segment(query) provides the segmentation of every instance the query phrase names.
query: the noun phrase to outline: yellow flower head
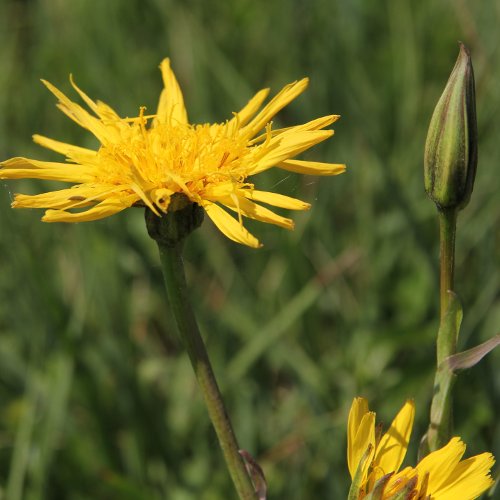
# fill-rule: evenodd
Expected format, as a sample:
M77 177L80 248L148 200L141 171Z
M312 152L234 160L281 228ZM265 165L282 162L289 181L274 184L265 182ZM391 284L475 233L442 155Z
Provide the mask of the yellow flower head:
M406 402L387 431L381 438L377 439L375 429L375 414L369 410L367 401L363 398L355 398L351 407L348 423L348 443L347 458L349 471L356 491L356 496L350 498L362 499L371 494L374 499L386 500L405 492L403 497L415 500L471 500L476 498L494 484L489 472L495 462L492 453L483 453L465 460L461 460L466 448L465 444L457 437L452 438L447 445L425 457L414 467L407 467L399 471L407 450L414 420L415 410L413 401Z
M70 188L32 196L17 194L12 207L47 208L42 220L48 222L76 222L100 219L114 214L134 205L145 205L157 215L168 212L171 195L182 192L189 200L200 205L220 230L231 240L254 247L260 246L258 240L245 229L242 223L243 216L278 225L289 229L293 228L293 221L274 213L260 203L286 209L306 210L310 204L279 194L256 190L248 178L273 167L304 174L335 175L345 171L345 165L295 160L295 156L331 136L333 131L323 129L339 119L337 115L325 116L301 125L280 129L272 129L271 119L306 89L308 82L306 78L287 85L262 108L270 89L260 90L243 108L224 123L194 125L189 123L180 88L167 60L160 64L164 85L155 115L146 116L143 107L136 118L122 118L105 103L93 101L70 79L73 86L92 113L81 107L48 82L43 82L59 100L58 108L79 125L92 133L101 143L97 151L34 135L34 142L66 156L66 162L50 162L24 158L13 158L1 163L0 178L9 179L28 177L69 182L75 184ZM221 205L236 213L235 219Z

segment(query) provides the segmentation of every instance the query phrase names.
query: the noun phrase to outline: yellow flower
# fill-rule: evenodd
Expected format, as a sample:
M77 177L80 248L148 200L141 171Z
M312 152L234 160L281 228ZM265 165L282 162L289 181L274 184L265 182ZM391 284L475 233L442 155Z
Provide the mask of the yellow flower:
M399 471L406 454L414 420L415 410L413 401L407 401L397 415L388 430L380 439L376 439L375 424L375 414L369 410L367 401L363 398L355 398L352 404L348 421L348 441L347 460L356 495L350 498L362 499L371 493L373 499L389 499L398 493L405 492L404 498L411 498L415 500L471 500L476 498L494 484L489 472L495 462L492 453L484 453L462 461L466 446L458 437L452 438L447 445L424 458L414 467L407 467Z
M117 213L134 205L148 206L157 216L168 211L171 195L182 192L189 200L200 205L220 230L231 240L254 247L260 246L258 240L245 229L242 222L243 216L291 229L294 222L271 211L259 203L286 209L305 210L311 206L297 199L271 192L257 190L247 179L273 167L304 174L333 175L344 172L345 165L298 160L294 157L332 135L333 130L322 130L338 119L337 115L325 116L300 125L273 130L271 121L274 116L306 89L308 78L287 85L262 108L270 89L260 90L243 108L224 123L190 125L179 85L167 59L160 64L164 86L155 115L145 116L143 107L136 118L121 118L107 103L93 101L70 80L75 90L93 113L88 112L48 82L42 81L59 100L58 108L79 125L92 133L100 141L100 147L95 151L36 135L32 138L36 143L66 156L66 162L52 162L23 158L13 158L3 162L0 174L1 179L34 178L68 182L75 184L70 188L31 196L18 193L12 205L17 208L48 208L42 220L48 222L76 222L100 219ZM235 219L221 205L236 213Z

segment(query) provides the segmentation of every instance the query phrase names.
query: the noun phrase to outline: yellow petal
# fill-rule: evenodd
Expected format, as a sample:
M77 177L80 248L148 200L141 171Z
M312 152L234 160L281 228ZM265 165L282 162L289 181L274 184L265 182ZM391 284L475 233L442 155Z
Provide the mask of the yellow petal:
M110 139L110 134L109 132L100 120L92 116L80 106L69 99L68 97L49 82L45 80L41 80L48 89L59 99L59 103L57 106L60 110L79 125L92 133L103 143Z
M42 221L47 222L82 222L98 220L115 214L133 205L134 202L138 200L138 198L135 194L122 197L115 197L109 198L99 203L93 207L84 211L73 213L62 210L47 210L42 218Z
M459 437L454 437L444 447L429 454L418 463L416 467L419 477L419 483L426 473L429 473L428 495L438 490L448 482L450 477L458 464L465 451L466 446Z
M48 149L55 151L81 163L83 161L92 161L96 156L96 151L62 142L36 134L32 136L34 142Z
M253 168L249 168L248 175L254 175L282 163L285 160L297 155L331 136L333 132L329 130L309 131L295 132L291 130L271 139L264 153L256 162Z
M93 169L85 166L68 163L48 162L19 157L15 157L1 163L0 174L1 179L31 178L79 183L90 182L94 179Z
M257 239L252 235L236 220L215 204L208 202L204 202L203 207L210 218L223 234L232 240L254 248L259 248L261 245Z
M311 130L317 130L322 129L328 126L337 121L340 117L340 115L327 115L310 121L306 123L301 125L297 125L286 129L281 129L281 131L289 130L291 128L304 131Z
M270 210L242 197L232 196L234 197L226 197L217 201L229 208L246 217L277 225L286 229L294 229L294 224L292 220L278 215Z
M346 165L320 162L305 161L299 160L285 160L277 165L278 168L297 173L309 175L337 175L343 173L346 169Z
M257 133L282 109L299 95L307 88L308 82L308 78L303 78L302 80L294 82L285 86L262 110L247 126L242 129L242 133L248 134L249 137L253 137Z
M437 490L428 491L441 500L456 500L459 498L462 500L471 500L478 497L495 483L490 475L491 469L496 461L491 453L483 453L483 454L472 457L459 463L450 476L446 484L443 485Z
M99 115L100 116L105 120L109 121L113 121L120 122L122 119L110 106L103 102L98 100L97 102L96 100L97 111Z
M187 114L184 103L182 92L170 65L170 60L166 57L160 65L164 84L164 88L161 93L158 106L156 121L161 123L184 124L188 124Z
M355 398L352 403L348 418L347 449L347 456L348 466L352 479L354 476L359 462L369 443L375 444L374 427L374 422L375 414L369 411L367 399L363 398ZM365 433L368 437L368 442L358 442L362 433ZM363 425L368 426L360 433L362 423L367 415L370 415L369 419ZM371 440L371 427L373 427L373 440Z
M224 199L233 194L257 202L261 202L281 208L293 210L309 210L310 204L294 198L276 193L261 191L246 187L242 188L235 187L233 182L229 181L206 187L203 197L212 201L218 201Z
M94 102L89 96L78 87L74 81L72 75L70 75L70 83L90 109L101 119L116 126L125 125L122 121L120 117L110 106L106 104L101 101Z
M226 197L235 192L235 184L231 181L222 182L206 186L206 187L203 193L203 197L214 201Z
M250 190L247 189L238 191L248 198L255 201L264 203L281 208L293 210L306 210L310 209L310 204L294 198L276 193L256 190Z
M325 127L337 121L340 117L340 115L328 115L310 121L304 124L295 126L278 129L271 130L271 135L275 136L280 134L291 130L298 131L306 131L323 129ZM267 136L267 132L249 141L249 144L257 144L265 140Z
M16 194L15 199L12 205L13 208L41 208L64 209L86 206L102 196L108 196L112 193L120 189L119 187L106 185L95 185L91 186L85 185L78 185L70 188L33 195Z
M236 124L240 127L244 126L248 121L258 110L261 106L264 101L267 97L269 93L270 89L266 88L261 90L251 98L245 106L238 112L235 115L227 124Z
M364 398L358 397L353 400L350 410L348 418L348 444L353 442L358 429L361 423L362 418L369 412L368 401Z
M70 82L72 86L91 110L97 115L100 116L99 114L99 110L97 105L89 96L78 87L74 81L73 77L74 76L70 75Z
M373 456L375 451L375 412L369 412L363 416L352 446L351 463L348 464L351 473L351 477L353 477L359 463L366 450L371 446L371 453L365 464L362 478L363 476L362 482L366 481L368 470L373 460Z
M83 207L92 204L91 202L85 202L85 198L75 198L71 199L67 196L63 196L59 191L55 191L36 195L15 194L14 200L11 204L12 208L42 208L63 209L63 210L76 207Z
M365 414L369 413L368 401L364 398L359 397L354 399L349 413L347 435L347 456L348 466L352 479L356 471L359 460L358 452L354 450L355 439L362 420Z
M390 427L379 442L375 456L374 463L382 469L385 474L398 471L405 457L411 435L415 413L415 406L413 401L408 400L394 419Z

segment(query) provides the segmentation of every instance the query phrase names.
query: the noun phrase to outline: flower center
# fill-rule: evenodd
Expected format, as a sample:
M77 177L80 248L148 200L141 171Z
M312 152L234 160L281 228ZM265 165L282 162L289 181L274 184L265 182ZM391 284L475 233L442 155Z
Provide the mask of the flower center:
M238 134L238 129L232 131L228 123L218 124L189 125L164 123L154 123L147 129L144 118L140 117L120 133L121 141L103 144L97 154L99 181L111 184L122 185L135 191L138 186L143 193L161 187L173 192L182 192L195 199L208 185L229 182L241 183L245 180L249 154L259 146L248 146L248 139Z

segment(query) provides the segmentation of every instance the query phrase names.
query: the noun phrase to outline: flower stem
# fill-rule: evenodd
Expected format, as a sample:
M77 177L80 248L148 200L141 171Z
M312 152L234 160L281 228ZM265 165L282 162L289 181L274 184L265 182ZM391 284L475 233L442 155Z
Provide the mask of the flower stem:
M243 461L239 453L239 448L216 381L206 349L198 328L190 303L187 288L181 254L181 243L172 246L164 245L157 241L159 249L165 283L170 304L178 329L183 340L198 381L211 420L214 427L225 458L226 464L240 499L256 499L255 491Z
M454 264L455 242L457 212L455 208L439 210L440 236L440 324L437 339L437 362L433 396L431 405L430 424L427 436L428 451L433 451L445 445L451 437L452 427L452 390L455 376L446 362L446 358L456 353L456 347L459 325L461 318L461 310L458 299L453 292L454 284Z
M455 208L444 209L438 210L440 229L440 318L442 322L448 308L449 296L448 291L453 291L454 285L454 270L455 242L457 211ZM447 356L454 353L456 347L454 342L447 344L445 351L440 353L438 349L438 364L444 359L440 354Z

